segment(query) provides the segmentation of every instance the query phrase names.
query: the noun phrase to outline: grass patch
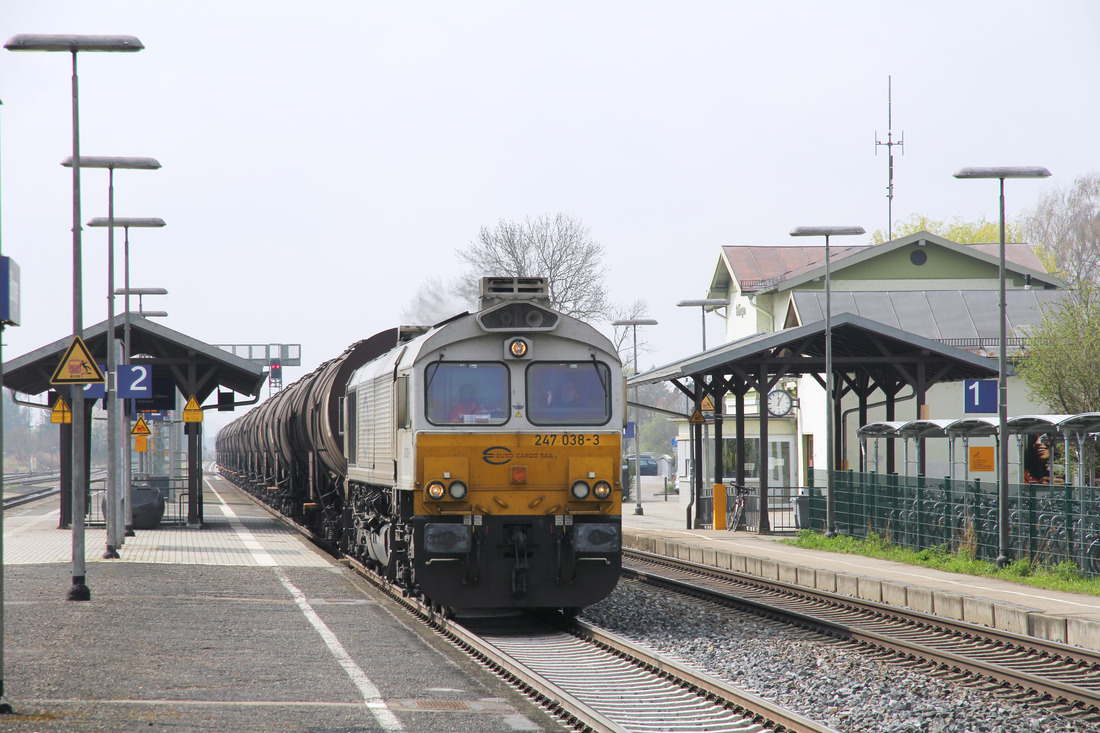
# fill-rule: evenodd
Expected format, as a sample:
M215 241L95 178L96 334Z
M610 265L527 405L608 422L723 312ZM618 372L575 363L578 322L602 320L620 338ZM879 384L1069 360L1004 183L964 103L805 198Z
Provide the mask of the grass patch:
M1026 559L1017 560L1000 570L993 562L978 559L968 552L950 552L943 546L925 549L919 551L891 544L882 537L874 534L862 539L839 535L830 539L811 530L801 530L796 537L780 540L786 544L802 548L867 556L955 573L993 578L1046 589L1100 596L1100 578L1083 577L1075 563L1065 562L1050 566L1035 564Z

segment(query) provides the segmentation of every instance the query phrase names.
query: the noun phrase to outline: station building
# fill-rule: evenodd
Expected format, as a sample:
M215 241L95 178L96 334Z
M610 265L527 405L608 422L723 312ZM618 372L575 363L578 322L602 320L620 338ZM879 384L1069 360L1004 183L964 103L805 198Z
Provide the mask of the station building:
M994 371L999 347L999 243L964 245L924 231L875 245L830 246L831 315L850 313L894 329L992 359ZM821 321L825 318L825 246L723 245L705 297L730 301L717 314L725 319L726 344ZM768 447L769 487L806 487L815 467L823 473L826 462L825 390L813 374L782 379L764 400L756 391L746 395L746 484L758 484L760 409L769 409ZM1043 308L1061 296L1064 282L1047 271L1031 245L1015 243L1006 245L1006 290L1009 364L1020 352L1029 331L1041 322ZM928 441L923 467L894 454L870 440L865 454L860 452L858 397L850 390L842 396L841 419L835 428L843 446L838 470L897 472L905 475L948 476L951 472L946 441ZM914 389L902 389L895 397L895 415L888 415L883 401L871 395L867 421L967 417L964 381L933 385L919 405ZM1009 372L1009 416L1050 412L1050 406L1032 401L1025 384ZM677 484L685 485L692 472L688 423L684 420L678 438ZM728 419L722 432L725 455L732 456L737 433ZM705 484L710 483L713 463L709 445L704 453ZM969 473L972 478L996 481L992 467L986 472ZM1019 466L1010 458L1010 482L1020 482ZM989 409L983 414L997 416L997 402L970 406ZM994 445L994 438L976 439L972 446Z

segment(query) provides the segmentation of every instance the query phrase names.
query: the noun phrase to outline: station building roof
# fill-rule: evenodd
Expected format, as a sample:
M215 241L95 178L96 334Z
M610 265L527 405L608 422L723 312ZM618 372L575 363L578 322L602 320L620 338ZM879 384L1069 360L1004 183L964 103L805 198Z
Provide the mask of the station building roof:
M914 334L955 346L973 350L996 351L1000 336L1000 306L998 290L900 290L896 291L834 291L831 295L831 307L834 313L851 312ZM1006 289L1008 347L1015 349L1021 340L1028 336L1028 328L1041 320L1044 307L1065 296L1065 291L1046 289ZM825 310L825 293L820 291L799 291L792 294L786 321L788 325L823 319Z

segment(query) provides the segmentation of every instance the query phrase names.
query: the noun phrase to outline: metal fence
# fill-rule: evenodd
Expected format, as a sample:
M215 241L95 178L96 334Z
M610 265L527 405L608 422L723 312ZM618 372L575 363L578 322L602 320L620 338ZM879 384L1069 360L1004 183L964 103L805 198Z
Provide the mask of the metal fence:
M839 533L862 538L874 533L889 542L919 550L938 548L968 553L980 559L993 560L998 556L998 500L996 484L968 481L848 472L835 473L835 519ZM1045 566L1069 561L1090 577L1100 575L1100 511L1097 487L1031 484L1009 484L1009 556L1013 559L1026 559ZM809 490L809 529L825 530L826 498L820 489Z
M768 517L770 530L780 532L809 528L809 489L805 487L770 487L768 491ZM760 520L760 507L759 488L755 486L743 487L739 493L736 485L726 484L726 529L759 532ZM714 504L713 485L705 485L697 499L699 503L697 516L707 519L700 522L698 528L713 528ZM743 507L738 517L738 506Z
M164 479L156 482L155 487L164 499L164 512L160 521L160 525L186 526L188 514L188 487L186 479L171 481ZM86 522L88 526L106 526L105 510L106 506L106 491L103 480L94 481L88 496Z

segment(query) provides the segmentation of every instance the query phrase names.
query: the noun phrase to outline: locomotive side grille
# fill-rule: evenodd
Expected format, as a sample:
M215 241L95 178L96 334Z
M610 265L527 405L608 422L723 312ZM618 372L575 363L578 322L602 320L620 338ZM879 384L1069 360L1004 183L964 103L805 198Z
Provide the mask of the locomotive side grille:
M478 316L478 321L483 329L487 331L548 331L555 328L559 319L558 314L527 302L519 301L505 304L483 313Z

